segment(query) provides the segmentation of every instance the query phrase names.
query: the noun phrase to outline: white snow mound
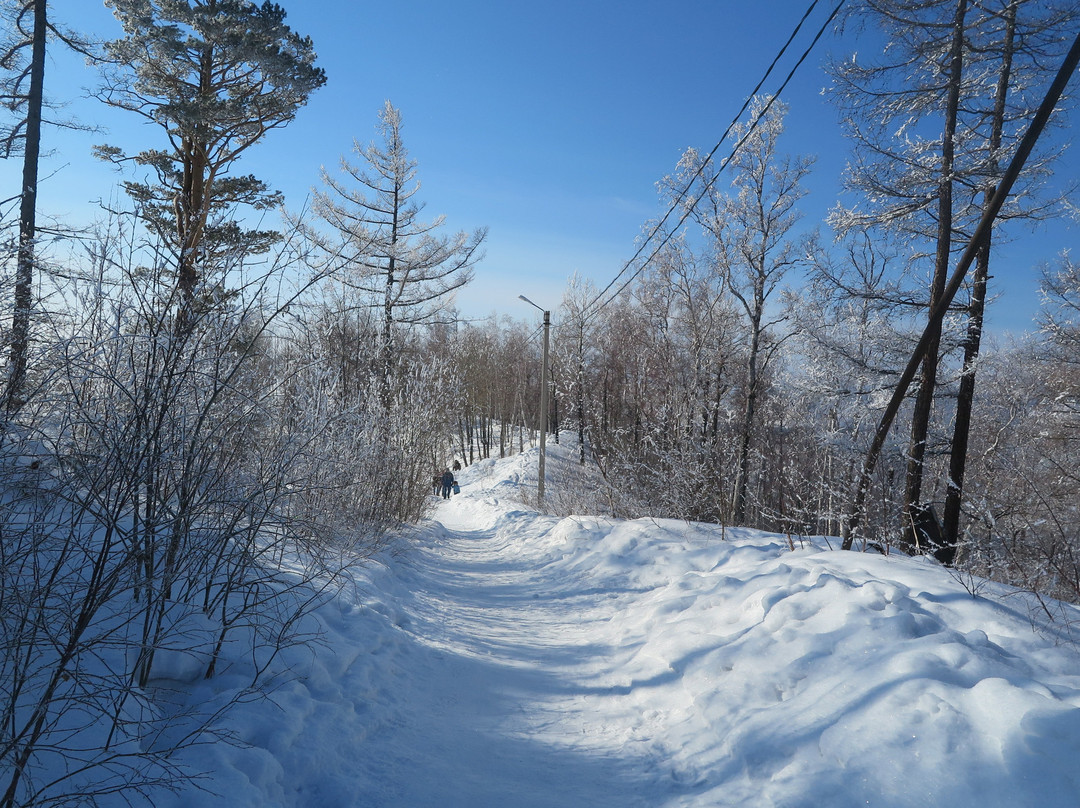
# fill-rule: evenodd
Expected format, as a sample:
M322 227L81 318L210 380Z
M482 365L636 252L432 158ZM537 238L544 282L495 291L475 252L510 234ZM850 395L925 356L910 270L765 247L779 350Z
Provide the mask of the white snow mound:
M265 702L238 707L227 719L249 747L202 747L190 761L210 771L213 796L188 788L156 805L303 806L626 808L630 806L828 806L1069 807L1080 805L1080 654L1067 626L1080 612L1064 605L1057 623L1042 625L1026 596L983 582L977 597L932 561L830 550L823 539L801 540L746 530L662 520L617 521L593 517L553 518L530 511L513 497L518 484L528 484L534 453L476 464L459 474L463 493L436 506L433 520L359 572L355 584L318 613L326 643L290 658L296 677Z

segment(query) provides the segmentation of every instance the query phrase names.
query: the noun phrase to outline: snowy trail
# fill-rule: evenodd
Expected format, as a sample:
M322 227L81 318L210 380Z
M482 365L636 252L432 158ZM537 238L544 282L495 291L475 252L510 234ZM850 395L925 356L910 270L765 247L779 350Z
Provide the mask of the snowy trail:
M233 808L851 808L1075 808L1080 802L1080 654L1080 609L1058 603L1059 621L1046 623L1026 595L984 582L961 582L931 561L830 550L827 542L666 520L555 519L527 510L517 498L535 466L535 454L478 463L461 473L462 490L397 547L355 570L354 584L312 615L322 630L322 644L289 649L284 681L268 702L255 702L230 714L229 727L248 747L202 747L189 762L212 773L213 799L189 790L155 801L156 808L226 805ZM223 679L197 685L192 698L212 697Z
M581 580L566 576L544 549L544 534L558 521L521 512L496 513L496 509L470 497L467 485L463 495L439 506L425 542L412 554L399 573L408 587L403 629L415 641L400 661L410 672L409 710L401 725L394 726L387 738L368 747L411 751L407 758L390 756L365 763L374 805L415 806L651 806L671 790L649 783L650 754L637 755L621 732L607 738L588 696L607 692L591 683L613 664L614 649L595 643L596 625L610 621L619 608L618 598L598 598L580 588ZM521 552L522 532L531 539L531 552ZM478 529L475 523L494 519L496 524Z

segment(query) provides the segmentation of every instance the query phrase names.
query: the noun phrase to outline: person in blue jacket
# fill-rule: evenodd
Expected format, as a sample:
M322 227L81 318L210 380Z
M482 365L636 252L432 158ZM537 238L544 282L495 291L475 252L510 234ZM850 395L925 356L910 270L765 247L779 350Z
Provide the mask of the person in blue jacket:
M445 499L449 499L451 495L451 490L455 480L453 474L448 467L442 474L442 497Z

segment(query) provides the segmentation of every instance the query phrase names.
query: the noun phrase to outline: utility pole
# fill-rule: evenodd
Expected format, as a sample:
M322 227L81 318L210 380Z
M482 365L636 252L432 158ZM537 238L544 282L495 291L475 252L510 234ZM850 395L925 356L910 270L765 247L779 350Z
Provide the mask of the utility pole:
M546 439L548 413L548 373L549 349L550 312L542 308L524 296L519 294L519 298L543 312L543 342L542 357L540 417L540 443L538 479L538 505L542 506L544 498L545 482Z
M539 471L538 490L538 505L542 507L544 498L545 476L546 439L548 413L548 392L549 382L548 378L550 315L550 311L543 310L544 321L542 361L543 365L542 372L540 435Z

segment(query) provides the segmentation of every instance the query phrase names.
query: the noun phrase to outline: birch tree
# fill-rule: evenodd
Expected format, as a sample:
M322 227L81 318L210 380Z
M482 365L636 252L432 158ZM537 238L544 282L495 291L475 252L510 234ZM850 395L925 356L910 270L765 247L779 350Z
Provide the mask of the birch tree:
M809 173L814 160L804 156L794 157L781 154L778 143L787 109L780 102L758 97L750 106L750 122L735 128L734 133L738 147L727 167L730 192L721 191L718 167L705 161L695 149L686 151L679 166L683 178L697 177L685 204L693 204L693 215L709 240L718 272L743 315L746 332L746 359L743 403L738 442L736 476L732 497L732 517L737 524L745 521L751 460L751 444L763 382L763 371L778 344L770 331L780 324L784 315L771 313L769 305L788 273L801 263L808 251L793 232L800 218L796 205L805 192L801 184Z

